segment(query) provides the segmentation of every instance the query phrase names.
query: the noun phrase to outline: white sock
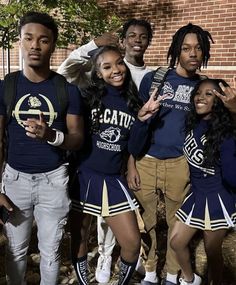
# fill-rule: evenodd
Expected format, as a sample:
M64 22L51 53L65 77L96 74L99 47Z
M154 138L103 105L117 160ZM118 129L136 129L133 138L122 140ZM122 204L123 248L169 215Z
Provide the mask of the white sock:
M166 281L169 281L175 284L177 284L177 274L171 274L167 272L166 279Z
M147 281L154 283L157 283L158 282L158 278L156 272L157 271L149 272L146 271L145 277L144 280Z

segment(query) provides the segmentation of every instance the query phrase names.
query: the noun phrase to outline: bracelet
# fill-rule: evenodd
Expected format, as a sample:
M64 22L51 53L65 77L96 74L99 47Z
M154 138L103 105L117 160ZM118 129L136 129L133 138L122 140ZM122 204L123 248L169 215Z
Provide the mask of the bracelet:
M53 142L47 141L48 144L55 146L60 146L64 141L64 133L61 131L56 129L52 129L56 131L56 137L54 141Z

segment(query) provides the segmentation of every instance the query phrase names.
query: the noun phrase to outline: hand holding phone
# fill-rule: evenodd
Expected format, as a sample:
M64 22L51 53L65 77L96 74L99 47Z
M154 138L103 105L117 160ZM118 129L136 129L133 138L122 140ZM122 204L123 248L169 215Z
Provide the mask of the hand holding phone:
M4 194L0 193L0 224L2 224L6 223L9 218L10 214L13 210L14 205L10 199Z
M9 212L5 206L1 206L0 209L0 223L1 221L4 225L8 220L10 215Z

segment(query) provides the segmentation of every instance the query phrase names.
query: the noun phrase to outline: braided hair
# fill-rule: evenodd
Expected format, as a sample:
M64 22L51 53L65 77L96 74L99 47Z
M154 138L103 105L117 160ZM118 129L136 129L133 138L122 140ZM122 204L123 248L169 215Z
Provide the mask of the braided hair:
M202 51L203 59L202 63L203 67L206 67L209 59L210 57L210 40L213 44L214 43L213 39L211 35L208 31L202 29L200 26L190 23L185 26L182 27L173 35L172 42L169 48L167 55L167 63L168 61L169 62L169 66L170 68L174 68L175 65L179 58L181 53L181 49L184 39L187 34L192 33L196 34L199 43ZM169 57L170 59L170 63L169 61Z

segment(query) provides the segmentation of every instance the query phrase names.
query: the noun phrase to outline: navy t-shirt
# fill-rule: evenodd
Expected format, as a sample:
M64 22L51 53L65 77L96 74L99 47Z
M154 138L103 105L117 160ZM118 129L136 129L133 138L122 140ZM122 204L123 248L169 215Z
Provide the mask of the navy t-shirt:
M55 86L52 80L48 79L38 83L31 82L21 73L18 79L17 86L17 92L14 106L13 107L12 116L7 128L8 137L7 162L11 167L19 171L27 173L40 173L50 171L64 163L64 152L61 148L49 145L47 142L44 142L28 137L24 128L23 122L29 118L39 118L39 115L42 111L44 119L50 127L66 132L66 123L65 118L62 117ZM80 115L82 112L81 97L77 87L71 84L67 83L68 97L68 101L67 114ZM1 81L0 88L0 115L6 115L6 110L3 98L4 81Z
M183 147L185 136L185 118L186 114L189 110L191 92L196 84L201 78L197 75L191 78L186 78L178 75L174 69L169 71L160 95L165 95L166 97L161 103L161 107L159 112L156 117L152 120L151 127L153 132L151 142L146 153L151 156L161 159L174 158L183 155ZM145 75L141 83L139 91L141 99L146 102L149 97L149 92L152 82L154 76L154 72L151 72Z

